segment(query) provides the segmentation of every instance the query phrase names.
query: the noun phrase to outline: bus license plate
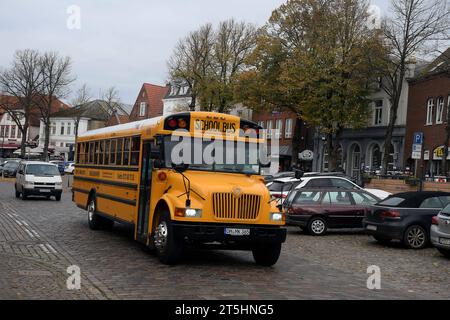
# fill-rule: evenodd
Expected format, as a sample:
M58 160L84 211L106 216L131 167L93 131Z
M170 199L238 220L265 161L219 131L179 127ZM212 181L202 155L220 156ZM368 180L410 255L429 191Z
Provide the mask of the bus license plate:
M224 235L239 236L246 236L250 235L250 229L246 229L232 228L225 228L224 233L226 234Z
M440 245L441 244L446 245L450 245L450 239L446 238L439 238Z

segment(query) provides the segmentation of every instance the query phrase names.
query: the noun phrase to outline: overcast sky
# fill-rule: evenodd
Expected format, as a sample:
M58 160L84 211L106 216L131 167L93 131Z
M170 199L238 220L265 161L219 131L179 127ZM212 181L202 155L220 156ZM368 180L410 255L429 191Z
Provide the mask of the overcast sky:
M54 50L73 58L73 73L78 77L73 87L73 91L83 83L87 83L96 98L101 90L115 85L119 92L123 102L133 104L143 81L163 85L168 77L166 63L177 40L206 22L216 23L231 18L251 22L259 26L265 23L274 9L284 2L283 0L136 0L129 1L123 0L67 0L1 0L0 11L0 38L2 43L0 53L0 68L8 67L15 50L29 48L44 50ZM66 12L71 5L76 5L81 11L80 29L68 29L67 24L70 14ZM372 0L372 4L377 5L383 13L387 10L389 0Z

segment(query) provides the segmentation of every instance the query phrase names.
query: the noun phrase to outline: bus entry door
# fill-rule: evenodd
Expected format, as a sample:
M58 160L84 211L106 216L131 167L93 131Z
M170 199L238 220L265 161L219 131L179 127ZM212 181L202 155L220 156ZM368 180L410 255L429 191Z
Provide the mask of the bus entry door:
M143 147L142 158L142 163L140 176L139 199L138 217L137 230L137 239L142 242L146 243L148 235L149 216L151 187L152 171L151 148L153 141L144 141Z

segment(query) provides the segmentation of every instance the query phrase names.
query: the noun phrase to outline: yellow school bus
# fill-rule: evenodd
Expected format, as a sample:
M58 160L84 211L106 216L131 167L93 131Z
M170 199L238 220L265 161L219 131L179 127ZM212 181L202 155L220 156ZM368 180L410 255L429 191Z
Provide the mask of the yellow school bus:
M79 137L77 141L73 188L73 200L77 206L87 211L89 227L94 230L113 227L114 222L126 223L133 226L135 239L143 243L156 252L162 263L172 264L178 261L187 246L244 250L251 250L256 263L267 266L275 264L279 257L282 243L286 240L285 218L281 209L271 198L260 173L262 167L258 152L255 162L255 150L260 150L265 141L258 131L260 127L253 123L231 115L206 112L187 112L89 131ZM246 135L247 131L256 132L256 135Z

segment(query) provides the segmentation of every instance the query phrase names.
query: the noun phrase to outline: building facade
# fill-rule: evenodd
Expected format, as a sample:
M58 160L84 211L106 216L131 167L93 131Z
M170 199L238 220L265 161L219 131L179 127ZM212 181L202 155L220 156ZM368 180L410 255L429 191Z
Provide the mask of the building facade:
M449 125L450 115L450 48L431 63L421 75L409 81L410 88L409 93L408 111L406 133L406 144L404 156L406 166L419 177L449 176L449 172L444 172L443 167L443 159L445 156L445 146L448 146L447 135L447 129ZM416 149L415 156L413 156L413 144L417 144L417 142L422 142L420 150ZM418 141L421 139L414 138L417 134L423 137L422 141ZM447 159L447 166L450 167L450 155Z
M378 83L375 84L374 93L369 96L370 102L369 119L365 128L359 129L344 129L341 136L340 143L341 156L338 161L339 165L339 170L356 179L360 179L363 172L379 173L382 168L382 162L385 146L385 137L390 117L391 107L390 98L383 88L383 79L378 79ZM404 170L404 158L408 96L409 89L407 79L411 78L423 68L425 64L409 64L406 78L403 83L402 93L397 112L397 118L393 132L391 145L389 147L389 156L388 171L392 172ZM328 153L326 149L326 137L316 131L314 146L315 157L313 170L319 172L328 172Z
M253 113L253 121L266 130L268 140L270 146L270 140L274 138L279 140L279 170L284 171L291 170L295 161L301 169L308 172L312 170L313 150L313 130L303 121L299 119L294 112L286 111L261 112ZM296 133L298 137L297 142L294 142ZM297 143L297 148L293 147L293 143Z
M132 109L130 113L130 121L137 121L150 118L157 117L163 115L163 99L166 95L169 89L169 86L161 86L148 83L144 83L141 88Z

